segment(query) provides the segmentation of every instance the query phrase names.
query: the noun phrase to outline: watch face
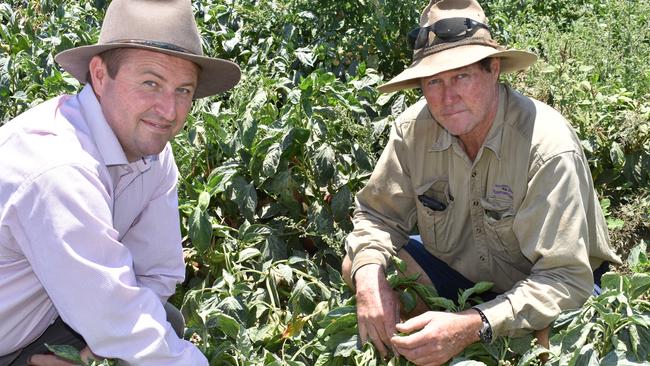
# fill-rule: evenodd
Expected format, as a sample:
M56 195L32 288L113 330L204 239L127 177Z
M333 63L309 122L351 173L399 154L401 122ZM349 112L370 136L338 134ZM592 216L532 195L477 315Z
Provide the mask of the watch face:
M492 341L492 332L491 327L488 323L484 321L481 329L479 333L480 338L483 343L491 343Z

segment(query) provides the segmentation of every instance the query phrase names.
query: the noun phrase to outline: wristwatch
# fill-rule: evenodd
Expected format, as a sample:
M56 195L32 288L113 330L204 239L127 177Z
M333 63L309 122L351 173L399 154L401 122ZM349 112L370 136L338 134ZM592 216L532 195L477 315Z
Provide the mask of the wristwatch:
M490 344L492 341L492 329L490 324L487 318L484 313L480 310L476 308L472 308L478 312L481 318L482 322L482 326L478 333L480 339L482 343L486 344Z

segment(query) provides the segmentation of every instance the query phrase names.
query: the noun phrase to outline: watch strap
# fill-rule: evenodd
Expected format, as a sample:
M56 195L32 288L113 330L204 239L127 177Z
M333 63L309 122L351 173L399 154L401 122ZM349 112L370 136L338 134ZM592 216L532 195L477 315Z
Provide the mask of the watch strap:
M492 332L492 328L487 318L483 312L479 309L478 308L474 308L479 314L481 318L482 322L482 326L478 333L480 339L482 343L486 344L490 344L492 342L493 336Z

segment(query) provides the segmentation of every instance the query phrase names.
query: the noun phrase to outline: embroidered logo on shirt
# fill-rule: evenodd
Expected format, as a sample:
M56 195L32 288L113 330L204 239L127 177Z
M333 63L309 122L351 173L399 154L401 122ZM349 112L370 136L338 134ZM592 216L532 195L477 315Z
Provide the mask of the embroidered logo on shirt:
M505 184L495 184L493 187L492 193L497 197L501 196L503 197L507 197L510 199L514 198L513 197L513 192L510 186Z

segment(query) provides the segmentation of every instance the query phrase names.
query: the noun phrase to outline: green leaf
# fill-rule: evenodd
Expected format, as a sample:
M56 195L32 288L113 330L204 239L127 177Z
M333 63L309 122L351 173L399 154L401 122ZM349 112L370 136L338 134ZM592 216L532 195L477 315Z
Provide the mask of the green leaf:
M331 213L324 207L315 202L312 208L311 219L315 225L315 229L319 234L326 235L334 232L334 222Z
M350 190L346 184L333 196L331 203L332 212L334 220L338 222L345 220L350 219L350 208L352 207L353 199L352 194Z
M335 173L335 154L333 148L328 144L322 144L317 150L313 157L315 163L315 167L316 183L322 187L327 186L328 182L332 179Z
M209 315L206 321L206 328L215 328L221 330L224 334L233 339L236 339L239 332L240 326L239 322L231 316L219 312Z
M638 298L643 295L648 295L650 288L650 274L644 273L634 273L630 279L630 299L634 299Z
M402 273L406 273L407 267L406 262L397 256L392 256L391 259L397 269Z
M298 50L294 51L294 55L298 58L303 65L308 66L313 66L315 61L315 57L312 50L309 48L305 47L297 49Z
M581 309L577 309L573 310L568 310L561 313L558 317L553 324L553 328L555 329L559 329L567 325L577 317L583 310Z
M199 253L203 253L209 249L211 243L212 231L211 223L209 214L196 206L189 221L189 236L192 243Z
M266 239L264 243L262 252L264 260L271 259L275 261L285 259L287 258L287 244L280 238L274 235L269 235Z
M247 148L251 148L254 143L258 128L258 123L252 119L252 117L243 119L241 123L239 134L241 145Z
M452 311L456 310L456 305L452 300L442 297L431 297L423 299L432 310L440 309L448 311Z
M203 211L204 211L208 208L210 201L210 193L205 191L204 191L199 194L197 209L198 208Z
M241 177L234 177L232 186L234 194L234 199L238 206L241 213L249 222L253 222L257 203L257 192L253 183L248 183Z
M632 248L629 254L627 259L627 263L630 268L633 268L638 266L644 262L644 260L647 261L647 255L645 254L647 251L647 244L643 239L641 242Z
M417 295L412 288L406 288L401 290L399 294L401 304L401 308L404 312L409 313L416 307L417 303Z
M460 295L458 301L459 306L464 307L470 297L475 294L479 294L487 291L493 287L493 283L483 281L476 284L471 288L464 290Z
M262 241L272 233L271 228L265 225L261 224L254 224L240 228L239 234L239 238L243 243L250 244L256 244Z
M341 314L340 316L332 317L331 312L327 315L331 320L327 324L323 332L322 337L337 333L356 334L357 330L357 320L356 311L353 313L349 313Z
M310 135L310 131L308 129L293 127L286 133L281 142L282 154L283 157L290 157L295 155L300 149L308 140Z
M343 342L338 343L334 351L334 356L349 357L357 350L358 337L355 333L347 340Z
M63 358L67 360L75 363L84 365L85 364L81 359L79 350L72 346L66 345L51 345L45 344L46 348L57 356Z
M282 280L283 281L289 285L293 285L293 271L291 267L287 265L283 264L280 264L275 267L272 268L272 273L278 280Z
M367 171L373 171L373 166L370 161L369 157L367 153L359 144L355 143L353 146L353 154L355 158L355 161L358 167Z
M299 303L301 306L306 305L307 302L313 304L316 294L311 287L304 279L300 278L296 283L289 299L290 302Z
M622 283L622 278L620 274L612 272L606 272L601 278L601 285L602 289L609 289L621 291L623 290Z
M256 248L245 248L239 252L238 258L237 262L240 263L244 262L248 260L256 257L261 255L261 252Z
M616 170L617 169L622 169L622 168L625 164L625 155L620 146L616 141L614 141L611 146L610 153L610 158Z
M279 164L281 160L281 154L282 154L279 143L274 143L267 151L262 164L262 175L265 177L269 177L274 175L277 171Z

